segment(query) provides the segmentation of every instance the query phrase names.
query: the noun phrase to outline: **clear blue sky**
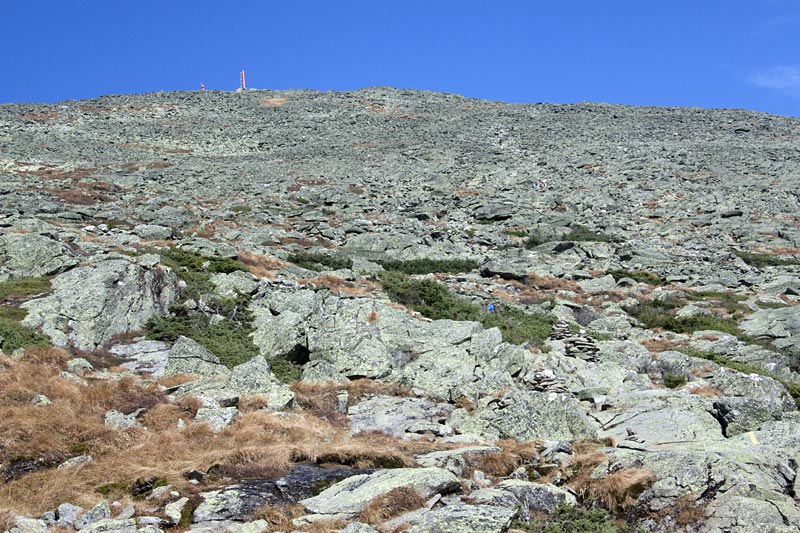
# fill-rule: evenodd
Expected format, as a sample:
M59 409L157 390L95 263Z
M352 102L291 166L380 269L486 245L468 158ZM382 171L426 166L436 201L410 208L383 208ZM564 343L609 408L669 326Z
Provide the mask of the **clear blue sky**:
M473 97L514 102L605 102L638 105L736 107L800 117L800 0L515 0L511 1L441 0L293 0L271 1L241 0L3 0L0 21L0 102L52 102L111 94L198 89L201 81L209 89L235 90L240 69L246 69L249 88L347 90L378 85L451 92Z

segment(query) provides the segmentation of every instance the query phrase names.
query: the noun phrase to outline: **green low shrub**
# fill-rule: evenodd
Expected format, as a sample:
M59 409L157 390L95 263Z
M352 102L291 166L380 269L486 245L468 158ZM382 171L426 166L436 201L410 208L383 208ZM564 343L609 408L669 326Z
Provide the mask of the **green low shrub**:
M681 374L665 374L662 379L664 386L673 389L680 387L686 384L687 380L685 375Z
M604 509L589 509L582 507L563 504L556 508L550 517L544 520L535 519L530 522L515 522L514 527L523 531L531 533L628 533L630 529L625 522L613 519Z
M606 272L606 274L610 274L616 281L623 278L629 278L641 283L645 283L654 286L662 286L668 283L666 279L651 272L643 271L630 271L622 269L614 269Z
M796 265L800 264L800 260L791 259L787 259L767 254L754 253L742 251L734 251L734 254L742 259L747 264L759 269L768 266L783 266Z
M353 263L351 258L337 255L331 255L316 253L300 252L302 253L290 254L287 258L288 261L300 267L315 271L347 269L351 268Z
M383 288L392 300L408 307L431 319L445 319L480 322L485 328L498 327L502 333L504 341L515 344L528 342L538 346L548 337L555 319L549 315L531 314L510 306L496 305L494 312L488 312L480 306L456 296L445 286L433 280L416 280L396 271L383 272L380 278Z
M18 321L5 318L0 318L0 347L6 353L10 353L19 348L24 348L32 346L49 346L52 344L47 337L33 329L21 325Z

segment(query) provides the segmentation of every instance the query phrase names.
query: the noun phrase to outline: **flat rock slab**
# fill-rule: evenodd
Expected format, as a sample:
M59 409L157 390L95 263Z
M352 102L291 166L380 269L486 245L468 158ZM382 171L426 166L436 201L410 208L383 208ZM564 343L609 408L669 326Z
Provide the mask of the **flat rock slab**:
M485 505L455 505L437 509L425 514L420 521L409 529L409 533L502 533L507 531L517 513L516 509Z
M369 475L361 475L350 477L330 487L316 496L299 502L310 512L321 514L346 514L355 515L364 510L371 500L396 488L407 487L414 488L424 499L436 494L456 491L460 486L459 479L453 474L443 469L435 468L405 468L379 471Z
M435 424L445 421L453 409L451 405L443 403L436 403L425 399L388 396L378 396L362 401L348 409L349 430L352 434L377 430L398 437L402 437L419 422L430 422Z

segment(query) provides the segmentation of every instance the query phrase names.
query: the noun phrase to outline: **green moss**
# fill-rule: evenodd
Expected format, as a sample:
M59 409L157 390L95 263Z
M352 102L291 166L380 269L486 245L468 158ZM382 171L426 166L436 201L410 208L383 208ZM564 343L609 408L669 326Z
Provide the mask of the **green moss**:
M123 482L112 482L97 487L94 491L106 497L113 494L116 495L121 495L127 492L128 484Z
M747 264L759 269L768 266L783 266L796 265L800 264L800 260L786 259L767 254L763 254L740 251L734 251L734 254L742 259Z
M614 269L606 272L606 274L610 274L616 280L624 278L629 278L641 283L645 283L654 286L662 286L667 284L669 282L664 278L653 273L645 271L630 271L622 269Z
M331 255L316 253L301 252L287 256L287 260L300 267L315 271L330 270L348 269L352 267L352 259L338 255Z
M47 294L53 291L50 283L51 277L41 277L29 278L18 278L0 282L0 300L5 300L11 298L23 298L41 294Z
M231 211L235 213L242 214L250 213L252 211L252 207L248 206L240 205L236 205L231 208Z
M419 275L433 273L455 273L470 272L478 267L478 263L472 260L464 259L455 259L437 260L427 258L408 260L397 260L377 261L385 270L396 271L411 275Z
M525 230L507 229L509 230L505 230L505 234L511 236L518 237L522 238L528 236L528 232Z

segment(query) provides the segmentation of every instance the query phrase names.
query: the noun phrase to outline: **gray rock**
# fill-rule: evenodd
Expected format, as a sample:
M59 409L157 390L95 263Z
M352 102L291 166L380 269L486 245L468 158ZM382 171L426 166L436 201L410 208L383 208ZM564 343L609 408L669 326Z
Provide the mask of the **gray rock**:
M474 413L457 424L456 429L460 432L474 433L492 439L512 438L518 440L533 440L539 438L550 440L570 440L595 437L597 429L587 416L584 410L576 400L566 395L554 393L527 392L519 390L513 390L499 397L486 397L479 400Z
M302 381L312 383L320 383L331 382L343 384L351 381L344 376L331 364L325 361L320 360L307 363L303 368L301 379Z
M57 276L51 281L54 291L51 295L26 302L21 305L29 311L23 323L30 327L41 328L54 344L61 347L71 345L83 350L91 351L99 345L107 344L115 335L141 329L150 317L157 314L166 314L169 306L177 297L177 276L170 270L163 267L145 267L127 259L109 259L73 269Z
M31 400L31 405L35 406L44 407L52 404L51 400L47 396L40 394L36 394Z
M168 363L170 352L170 346L164 342L152 340L141 340L130 344L120 344L112 346L109 350L110 353L127 360L119 366L132 371L144 374L150 374L155 378L163 377Z
M71 527L74 525L78 515L84 511L84 508L68 503L62 503L57 509L56 513L57 517L56 525L60 527Z
M111 515L111 511L107 500L103 500L87 512L76 519L74 525L77 530L82 530L102 520L110 519Z
M164 226L152 224L139 224L134 227L133 232L144 240L170 240L173 236L173 232L172 228Z
M601 424L601 436L614 438L621 442L628 438L628 427L636 434L649 449L681 445L698 445L704 442L724 439L720 425L713 414L712 400L701 396L663 390L653 390L627 393L607 398L608 406L602 412L592 413Z
M231 373L220 361L218 357L192 339L180 336L170 350L168 359L164 373L165 375L184 374L193 374L203 376L227 376Z
M199 495L204 499L193 512L192 519L192 523L236 519L241 515L244 505L240 492L236 490L214 490L216 491L203 492Z
M136 416L140 413L137 411L128 415L127 415L115 410L108 410L104 417L104 423L106 426L118 429L125 429L137 427L141 427L141 424L136 420Z
M294 399L294 393L289 386L277 380L271 371L270 366L262 356L256 356L249 361L235 367L232 371L225 388L227 393L238 396L246 394L253 395L261 395L266 397L268 409L279 410L290 407Z
M188 497L183 497L175 501L167 504L164 509L164 513L169 520L173 524L178 524L181 518L183 510L185 506L188 501Z
M231 297L240 294L246 295L254 293L259 286L257 278L252 273L241 271L235 271L227 274L221 273L212 275L209 281L214 285L216 293L223 297Z
M196 411L195 421L208 423L213 432L219 432L225 427L231 424L238 415L240 411L235 407L202 407Z
M418 464L425 467L435 467L442 468L451 472L457 476L462 477L467 467L470 463L475 461L484 455L501 452L501 448L494 446L466 446L456 449L431 452L426 454L420 455L415 458Z
M723 426L723 430L726 437L730 437L743 433L759 429L765 422L780 419L782 412L774 403L755 398L724 398L713 402L714 407L718 413L718 418Z
M508 530L513 519L517 515L517 510L500 507L485 505L451 505L426 513L419 522L408 529L409 533L502 533Z
M432 422L437 424L446 420L453 408L449 404L437 403L419 398L407 398L388 396L377 396L372 398L364 400L348 409L348 421L351 434L362 432L378 431L402 438L414 423L422 421Z
M555 508L563 504L573 506L577 504L575 496L563 489L548 483L535 483L528 481L511 479L503 481L497 485L497 489L507 491L514 495L518 503L512 509L518 508L522 520L530 521L536 514L544 512L552 515Z
M6 233L0 236L0 280L4 274L12 278L35 277L50 275L66 270L78 264L78 259L75 253L69 245L44 235L25 233Z
M44 520L21 517L17 517L14 522L14 526L9 529L7 533L48 533L49 531L47 524Z
M96 521L80 530L85 533L137 533L138 531L135 518L119 520L107 518Z
M340 533L378 533L378 531L367 524L362 523L358 522L354 522L347 525Z
M458 478L448 471L438 468L401 468L390 470L383 470L372 474L352 476L331 486L316 496L299 501L309 512L323 514L343 514L356 515L366 507L371 500L396 488L405 487L414 488L424 499L435 494L451 492L458 489L460 485Z

